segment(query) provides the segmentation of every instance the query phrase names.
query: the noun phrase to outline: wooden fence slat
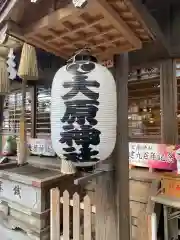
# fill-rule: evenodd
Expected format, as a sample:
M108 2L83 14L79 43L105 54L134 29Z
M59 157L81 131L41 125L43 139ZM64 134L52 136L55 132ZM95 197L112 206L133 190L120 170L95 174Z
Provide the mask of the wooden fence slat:
M96 208L93 204L91 207L91 212L95 214L96 212ZM80 209L83 210L84 210L84 202L80 202ZM69 205L73 207L74 206L73 201L71 198L70 201ZM61 204L63 204L64 203L63 198L62 196L60 199Z
M84 198L84 240L91 240L91 203L90 199L88 195L87 194Z
M80 198L78 193L75 193L73 196L73 240L80 240Z
M130 240L132 240L132 209L130 207Z
M53 188L55 189L51 189L50 194L50 224L50 240L59 240L60 238L60 192L58 188Z
M63 240L70 240L70 223L69 220L70 222L69 214L70 216L69 211L69 193L66 189L66 191L64 191L63 196Z

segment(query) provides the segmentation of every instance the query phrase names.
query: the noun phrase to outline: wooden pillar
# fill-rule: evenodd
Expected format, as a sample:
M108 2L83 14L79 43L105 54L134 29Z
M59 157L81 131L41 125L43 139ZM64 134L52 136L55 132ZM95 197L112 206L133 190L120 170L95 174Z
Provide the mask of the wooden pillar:
M161 109L162 113L161 118L161 139L162 143L169 144L177 144L178 142L178 132L177 109L177 88L176 69L176 65L175 60L171 59L167 59L169 60L166 60L161 63L160 80L161 102ZM178 237L178 219L175 218L170 221L168 221L168 207L164 205L163 207L164 211L164 239L177 239Z
M96 188L96 238L94 239L103 240L108 240L112 239L114 240L118 240L117 235L117 230L116 199L116 191L115 184L114 171L110 172L107 172L101 176L97 177ZM108 160L112 161L112 157Z
M115 151L112 155L109 160L114 167L115 171L108 172L97 178L96 191L96 239L101 240L110 240L108 239L117 240L130 240L129 215L129 181L128 140L128 92L127 88L128 78L128 54L123 54L115 57L115 78L117 86L117 135Z
M0 148L1 152L3 147L2 145L3 135L2 133L3 131L3 117L4 107L4 103L5 97L4 96L0 96Z
M32 87L31 90L31 102L32 100L31 104L32 112L31 118L32 122L31 137L34 138L36 137L36 117L37 101L37 89L36 85Z
M130 238L130 223L129 225L130 220L129 199L129 158L128 125L128 79L129 67L128 54L124 53L123 55L115 56L114 60L115 68L115 77L117 89L117 134L116 147L114 157L114 162L116 179L117 197L117 208L118 216L119 222L118 220L119 238L117 239L124 240L124 239L129 240Z
M177 90L176 69L175 62L173 59L170 59L166 60L161 63L160 78L160 89L161 95L160 93L161 101L161 142L167 144L176 144L178 141L178 135L177 114Z
M20 125L20 144L19 155L17 159L18 165L23 165L27 163L27 141L26 124L26 86L27 82L26 79L23 79L22 84L22 104L21 108Z

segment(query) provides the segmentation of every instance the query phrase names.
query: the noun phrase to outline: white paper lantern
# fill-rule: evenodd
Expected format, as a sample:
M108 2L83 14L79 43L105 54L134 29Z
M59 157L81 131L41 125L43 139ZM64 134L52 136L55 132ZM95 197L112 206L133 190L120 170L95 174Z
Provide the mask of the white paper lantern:
M59 157L73 162L77 166L85 167L93 165L108 158L111 154L115 146L116 138L117 109L116 94L116 85L113 77L109 70L103 66L94 62L86 60L72 62L58 70L53 80L51 94L51 131L52 145L54 150Z

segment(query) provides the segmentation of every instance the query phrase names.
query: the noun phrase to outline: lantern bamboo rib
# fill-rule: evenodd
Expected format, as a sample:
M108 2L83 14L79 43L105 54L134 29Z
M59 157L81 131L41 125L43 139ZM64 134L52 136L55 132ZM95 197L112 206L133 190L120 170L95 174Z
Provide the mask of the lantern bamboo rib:
M38 66L37 62L36 51L34 47L26 43L24 43L22 50L20 64L19 63L18 76L21 77L22 79L31 80L38 80Z
M5 95L9 93L10 89L10 83L8 75L7 68L6 60L4 58L0 57L0 95Z

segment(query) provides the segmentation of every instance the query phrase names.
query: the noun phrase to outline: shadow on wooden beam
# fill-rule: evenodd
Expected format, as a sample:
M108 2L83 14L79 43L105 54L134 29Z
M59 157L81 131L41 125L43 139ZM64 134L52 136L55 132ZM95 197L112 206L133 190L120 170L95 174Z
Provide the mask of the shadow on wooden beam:
M140 15L147 27L153 34L157 42L160 42L163 47L163 49L164 47L169 54L170 52L170 46L166 39L166 38L162 32L161 28L160 27L155 19L150 13L146 7L142 4L140 0L132 0L127 2L129 2L129 4L132 4L136 10Z
M156 62L160 60L170 58L170 54L168 50L163 46L161 42L157 41L154 42L145 44L144 44L143 48L140 50L132 52L129 55L129 59L130 67L144 65L148 64L152 62Z

